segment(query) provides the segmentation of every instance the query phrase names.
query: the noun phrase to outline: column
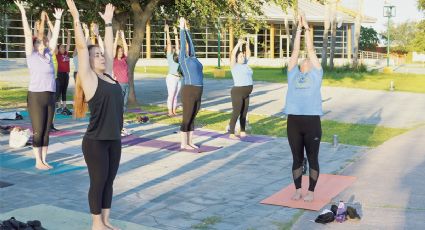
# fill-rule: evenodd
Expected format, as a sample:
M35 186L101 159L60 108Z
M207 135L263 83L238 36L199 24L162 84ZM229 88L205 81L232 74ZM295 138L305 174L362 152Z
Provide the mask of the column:
M274 24L270 24L270 58L274 59L274 53L275 37L275 26Z
M149 20L146 25L146 33L145 31L146 35L146 59L150 59L151 57L151 31L150 20Z

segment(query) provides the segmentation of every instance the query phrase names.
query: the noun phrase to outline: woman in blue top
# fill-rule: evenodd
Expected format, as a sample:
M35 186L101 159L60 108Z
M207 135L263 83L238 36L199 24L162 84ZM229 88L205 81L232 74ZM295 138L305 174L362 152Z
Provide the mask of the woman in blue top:
M179 45L178 40L177 29L178 28L174 27L175 42L175 46L173 49L171 42L171 37L169 31L169 26L166 24L164 29L166 33L166 56L168 64L169 69L166 78L166 82L168 94L167 103L168 111L168 115L171 116L177 115L176 111L177 109L177 99L179 92L181 88L181 77L178 70L179 68L178 58L179 50Z
M249 38L247 38L247 41L240 39L234 48L231 54L230 59L231 71L234 83L234 85L231 90L232 106L233 108L232 117L229 124L230 128L230 138L234 139L238 138L235 135L235 127L238 117L240 121L240 137L245 137L246 135L245 128L246 124L246 120L249 104L249 97L253 89L253 82L252 78L253 72L251 68L247 65L248 60L251 55L249 44ZM240 48L244 45L242 44L246 44L246 48L244 53Z
M180 67L183 77L183 86L181 91L183 110L183 118L181 126L181 149L197 149L198 147L192 143L192 139L194 128L194 122L201 105L201 98L203 90L203 66L196 57L193 44L185 18L180 18L180 48L179 61ZM186 39L188 40L187 43L186 45Z
M301 183L303 167L304 153L304 148L306 151L309 166L309 186L307 194L304 197L304 201L311 202L314 198L314 191L319 175L319 166L318 159L319 149L322 133L320 116L322 115L321 84L323 75L323 71L319 61L316 55L309 27L304 15L298 17L299 21L295 39L294 46L288 67L288 89L286 99L285 113L288 115L287 126L287 134L293 157L293 163L292 168L293 178L296 189L292 199L297 200L301 199ZM300 48L300 38L303 26L305 30L304 36L307 49L308 57L301 62L299 70L297 65Z

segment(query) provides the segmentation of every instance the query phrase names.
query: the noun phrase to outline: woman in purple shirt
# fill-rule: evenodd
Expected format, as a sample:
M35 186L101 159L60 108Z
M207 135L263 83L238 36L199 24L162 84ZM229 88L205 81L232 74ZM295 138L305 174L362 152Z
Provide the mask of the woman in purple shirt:
M36 161L35 168L42 170L47 170L53 168L46 162L46 158L49 141L49 131L53 120L55 104L55 98L54 96L56 89L54 70L52 59L52 51L56 46L60 28L60 22L63 11L62 9L55 9L54 16L56 20L51 39L47 48L42 38L33 38L26 15L23 2L19 1L14 1L21 13L25 39L25 50L27 63L30 74L30 81L28 91L27 104L33 131L33 151Z

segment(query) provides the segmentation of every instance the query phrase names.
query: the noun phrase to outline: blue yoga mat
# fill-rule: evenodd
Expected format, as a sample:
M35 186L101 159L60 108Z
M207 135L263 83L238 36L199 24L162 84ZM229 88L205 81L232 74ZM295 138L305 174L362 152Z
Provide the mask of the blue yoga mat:
M57 114L56 112L54 119L72 119L73 117L72 115L66 116L68 115ZM29 118L29 114L28 111L24 110L26 111L19 111L19 112L23 117L28 118Z
M34 159L26 156L14 154L2 153L0 155L0 167L12 169L25 171L25 172L33 174L56 175L68 172L85 169L87 167L80 166L76 166L68 164L57 162L53 162L49 163L55 168L48 170L38 170L34 167L35 163Z

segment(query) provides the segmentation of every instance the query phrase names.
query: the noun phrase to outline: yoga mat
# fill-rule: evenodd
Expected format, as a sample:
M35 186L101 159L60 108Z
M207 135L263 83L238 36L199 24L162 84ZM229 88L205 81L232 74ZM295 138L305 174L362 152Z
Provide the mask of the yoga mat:
M54 120L67 119L72 119L73 117L72 115L68 115L70 116L55 113ZM29 118L29 114L28 111L24 110L26 111L20 111L20 114L24 117Z
M276 205L309 210L319 211L333 199L336 196L355 182L356 178L351 176L346 176L326 174L320 174L315 190L314 195L314 202L306 202L302 199L295 201L291 199L292 196L295 191L295 187L293 183L276 193L260 202L262 204ZM305 195L307 191L309 182L309 176L303 176L302 181L302 194Z
M0 153L0 167L12 169L25 171L25 172L33 174L56 175L72 171L81 170L87 168L82 166L76 166L68 164L57 162L48 162L55 168L48 170L39 170L35 168L35 159L24 156L15 154Z
M206 136L214 138L223 138L233 140L235 140L230 138L228 133L223 134L221 133L208 131L202 130L195 130L194 133L195 135L200 136ZM266 142L271 141L274 139L270 137L258 136L254 136L250 135L239 139L241 140L239 141L254 143L262 143Z
M56 137L69 136L83 134L83 132L74 131L70 130L60 130L58 131L52 131L48 134L51 136L58 136Z
M135 108L133 109L129 109L125 112L130 113L134 113L147 114L159 116L160 115L166 115L169 113L167 112L157 112L143 111L139 108Z
M23 222L27 222L29 220L39 220L44 228L51 230L51 229L70 230L76 230L91 229L92 218L89 212L79 212L50 205L44 204L40 204L32 206L16 209L9 212L0 214L0 220L7 220L12 217L14 217L18 220ZM155 228L145 226L129 222L119 220L111 219L111 223L115 226L121 229L126 230L155 230ZM38 201L34 201L31 203L35 203Z
M155 148L164 149L172 151L180 151L196 153L205 152L209 152L217 150L222 148L223 147L219 147L203 145L199 146L199 149L193 150L180 149L180 143L176 142L166 141L139 137L132 135L128 135L130 136L123 137L122 140L122 145L124 145L135 146L133 145L139 146Z

